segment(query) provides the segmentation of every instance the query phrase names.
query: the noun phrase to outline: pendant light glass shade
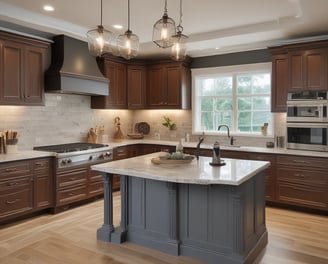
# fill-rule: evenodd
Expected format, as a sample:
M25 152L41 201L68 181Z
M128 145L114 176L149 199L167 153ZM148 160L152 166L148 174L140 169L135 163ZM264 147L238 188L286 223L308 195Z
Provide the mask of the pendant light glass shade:
M87 38L89 51L91 55L99 57L105 54L106 53L110 53L111 51L111 43L114 38L114 34L111 32L105 29L104 28L102 24L102 0L101 1L101 24L95 29L89 30L87 33Z
M128 30L123 34L121 36L120 34L117 40L117 44L119 51L120 56L121 56L128 60L132 58L137 56L139 48L139 40L138 36L132 33L132 31Z
M130 29L130 0L128 0L128 29L125 33L118 36L117 40L117 44L120 56L121 56L128 60L132 58L137 56L139 48L139 39L137 35L132 33Z
M163 17L156 22L153 27L153 34L152 39L154 43L158 46L162 48L165 48L172 47L173 43L172 40L172 36L176 34L176 29L175 22L172 18L168 17L167 10L167 1L165 0L165 5Z
M171 49L171 57L173 60L180 61L184 60L186 56L186 50L187 52L186 46L186 42L188 38L186 35L182 34L182 30L180 31L178 31L176 35L172 36L173 42L174 43Z

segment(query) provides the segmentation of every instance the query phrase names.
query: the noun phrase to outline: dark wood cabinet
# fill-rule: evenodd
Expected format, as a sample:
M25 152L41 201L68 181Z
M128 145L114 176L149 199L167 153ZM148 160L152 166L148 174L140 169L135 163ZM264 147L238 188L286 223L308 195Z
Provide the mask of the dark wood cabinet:
M311 209L328 210L328 181L327 174L328 164L325 158L317 158L297 156L293 156L279 155L277 158L277 166L276 175L277 179L276 188L276 198L277 202L290 205L294 205Z
M127 68L127 95L128 109L141 109L145 108L146 94L146 67L141 65L128 65Z
M29 161L18 161L16 162L9 162L4 164L0 164L0 222L8 219L14 217L31 212L32 212L33 208L33 177L32 172Z
M91 96L91 108L98 109L127 109L127 68L126 64L118 62L111 61L106 58L104 65L104 69L105 75L109 80L109 96Z
M190 109L191 105L191 74L190 69L188 65L184 63L178 63L168 63L149 65L147 69L147 108L154 109Z
M272 76L271 99L271 112L286 112L287 108L287 104L286 103L289 84L288 63L288 53L282 54L276 54L272 56Z
M48 43L11 34L0 32L0 78L2 81L0 84L0 104L5 105L40 105L44 104L44 70L45 52L48 47Z
M52 159L48 158L43 159L39 159L31 161L32 165L34 178L34 207L38 209L49 208L53 206L53 200L54 196L53 187L53 173L54 171Z
M288 55L289 57L289 66L290 84L289 91L295 92L305 90L327 90L327 56L328 48L318 48L316 49L309 49L303 50L289 51Z

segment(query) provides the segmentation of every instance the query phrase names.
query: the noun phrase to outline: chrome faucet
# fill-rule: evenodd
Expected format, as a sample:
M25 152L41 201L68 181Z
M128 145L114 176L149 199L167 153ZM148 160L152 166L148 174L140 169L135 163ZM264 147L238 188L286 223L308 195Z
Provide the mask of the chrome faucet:
M226 125L220 125L218 126L218 130L219 132L222 127L226 127L227 129L227 134L229 139L230 137L230 130L228 126Z
M197 146L196 152L196 156L197 160L199 160L200 150L200 146L202 142L203 142L205 137L204 137L205 135L203 131L202 136L199 137L199 140Z

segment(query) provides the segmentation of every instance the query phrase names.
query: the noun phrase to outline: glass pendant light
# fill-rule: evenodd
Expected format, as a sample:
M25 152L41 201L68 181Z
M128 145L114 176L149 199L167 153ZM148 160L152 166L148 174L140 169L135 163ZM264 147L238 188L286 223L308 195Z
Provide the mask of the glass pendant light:
M176 29L178 29L177 30L176 34L172 36L173 44L172 48L171 49L171 57L173 60L180 61L185 59L186 55L186 42L188 38L189 37L183 34L182 35L183 27L181 26L182 22L182 0L180 0L180 17L179 24Z
M113 37L114 39L114 34L111 32L105 29L104 28L102 24L102 11L103 7L102 0L101 1L101 21L100 25L98 25L96 29L89 30L87 33L88 46L90 54L94 56L100 57L106 53L110 53L111 51L111 47L110 42L111 44Z
M121 56L128 60L132 58L137 56L139 48L139 39L137 35L133 34L131 30L130 29L130 0L128 0L128 29L125 33L118 36L117 40L117 44L119 51L120 56Z
M168 17L167 10L167 0L165 0L165 4L163 17L154 24L153 29L153 35L152 39L155 44L162 48L165 48L172 47L173 44L172 39L172 35L176 34L175 30L176 26L175 27L175 22L172 18Z

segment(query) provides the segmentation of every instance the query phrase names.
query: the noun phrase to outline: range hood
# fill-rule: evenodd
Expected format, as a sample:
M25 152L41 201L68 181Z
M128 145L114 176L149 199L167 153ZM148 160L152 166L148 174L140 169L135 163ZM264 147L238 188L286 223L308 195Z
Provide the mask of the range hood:
M45 73L45 91L48 92L90 95L109 95L109 80L103 76L101 70L104 64L103 59L101 58L95 58L89 54L87 43L64 35L59 35L54 37L52 45L52 52L51 64L49 68Z

